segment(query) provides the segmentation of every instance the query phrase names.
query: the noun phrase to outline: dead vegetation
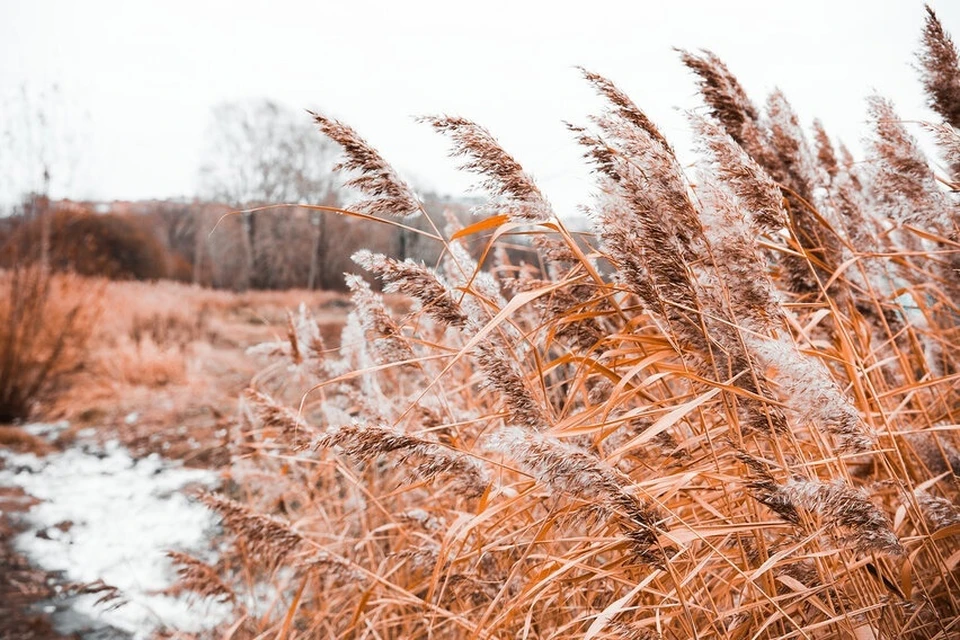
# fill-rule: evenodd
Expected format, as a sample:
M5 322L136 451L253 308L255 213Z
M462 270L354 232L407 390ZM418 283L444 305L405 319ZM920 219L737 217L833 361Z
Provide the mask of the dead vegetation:
M353 211L323 205L315 210L366 219L437 246L438 262L428 265L362 250L353 259L394 298L384 299L357 273L346 277L354 301L348 316L335 295L303 292L230 294L173 284L111 283L97 289L97 305L85 305L40 270L6 272L0 332L0 394L22 417L42 391L70 374L71 385L44 413L84 425L108 425L138 452L156 450L200 464L230 464L224 493L199 497L220 516L230 544L215 565L173 551L182 584L170 591L232 604L236 616L219 633L232 638L785 638L928 639L960 636L960 437L957 432L960 401L960 132L960 73L955 46L930 11L920 57L922 81L940 121L929 124L951 173L936 170L889 101L869 99L873 131L867 162L858 162L817 123L808 131L779 91L758 107L714 53L680 52L700 86L705 107L689 117L700 148L696 168L683 168L661 130L610 80L587 70L582 75L606 102L606 111L571 129L597 179L593 235L570 232L532 179L487 130L464 118L432 117L425 121L453 141L453 154L490 195L480 220L466 227L432 216L387 161L348 126L318 114L314 122L344 150L341 165L362 197ZM40 447L27 432L0 430L9 447ZM503 247L532 245L536 260L517 262ZM479 238L486 244L479 260L464 244Z
M700 161L692 172L682 168L665 136L610 79L583 72L608 107L586 124L569 126L597 177L593 238L570 233L528 175L486 130L462 118L429 118L491 195L487 217L464 229L431 219L425 232L444 248L436 268L362 251L356 263L412 302L409 310L391 310L358 275L348 279L355 303L337 348L329 347L308 308L291 315L286 336L255 350L277 362L242 399L243 419L233 431L232 498L206 496L235 544L215 568L181 557L186 588L235 604L238 619L224 630L228 637L699 638L951 638L960 634L958 392L960 385L957 174L937 173L888 101L870 99L874 129L868 162L858 163L817 124L810 139L783 94L775 92L762 109L749 99L729 69L712 53L680 54L696 76L707 108L690 117L700 144ZM383 158L347 126L318 115L320 128L342 146L352 185L366 196L356 214L426 215L416 196ZM956 167L957 52L931 11L921 57L925 86L945 123L933 123L950 167ZM530 239L540 258L535 264L511 262L499 244L514 234ZM489 240L481 260L475 261L462 243L473 236Z
M48 400L51 392L69 375L83 367L87 356L87 344L98 317L101 285L70 274L55 274L47 269L36 266L18 266L0 273L0 424L29 417L40 400Z

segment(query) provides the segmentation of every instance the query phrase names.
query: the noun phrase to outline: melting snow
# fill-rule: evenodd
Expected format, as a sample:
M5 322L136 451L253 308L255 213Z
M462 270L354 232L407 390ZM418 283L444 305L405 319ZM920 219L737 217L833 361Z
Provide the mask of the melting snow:
M97 595L80 596L70 604L78 612L106 625L134 634L135 638L148 638L155 629L169 628L192 633L218 624L228 613L226 606L184 597L174 598L158 593L172 584L176 576L164 551L175 550L209 556L209 540L217 520L204 506L189 499L181 490L189 486L215 486L218 480L216 472L185 468L153 454L137 461L115 440L102 447L87 445L42 457L0 451L6 468L0 469L0 485L17 485L41 501L26 514L28 529L15 540L17 549L43 570L62 573L67 582L89 583L100 579L119 590L127 604L109 611L96 603Z

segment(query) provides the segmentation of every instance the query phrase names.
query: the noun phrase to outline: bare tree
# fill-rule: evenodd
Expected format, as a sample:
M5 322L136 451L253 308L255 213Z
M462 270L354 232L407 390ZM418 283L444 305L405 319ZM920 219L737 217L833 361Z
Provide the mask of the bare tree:
M41 228L39 262L45 267L50 263L50 221L47 212L51 192L63 193L71 186L78 164L87 115L69 108L58 86L54 85L37 90L23 84L16 92L0 97L0 195L0 212L14 204L19 205L25 219L39 219Z
M205 197L245 210L272 204L336 204L338 183L331 169L338 152L330 141L316 132L308 116L266 99L223 103L213 109L205 160L201 168L201 183ZM260 213L246 212L241 215L243 253L246 257L246 285L265 286L276 279L266 271L271 267L263 259L269 251L277 251L283 247L257 246L287 234L258 233L257 223ZM312 246L304 284L312 289L318 282L319 259L325 242L325 218L320 212L308 215ZM267 216L262 219L277 220L276 216Z

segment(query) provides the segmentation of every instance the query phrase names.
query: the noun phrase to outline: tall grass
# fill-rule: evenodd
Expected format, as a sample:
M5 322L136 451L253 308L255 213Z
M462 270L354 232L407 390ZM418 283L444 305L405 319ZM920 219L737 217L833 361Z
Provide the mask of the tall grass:
M698 78L706 109L691 116L701 161L688 173L657 126L610 80L585 70L584 77L608 103L605 112L570 128L597 176L593 237L571 233L524 169L482 127L461 118L428 118L491 195L486 217L465 229L430 221L445 250L436 268L361 251L357 265L413 301L413 311L396 315L359 275L349 276L355 307L337 350L326 347L309 312L291 315L287 340L265 346L287 374L311 381L302 398L274 382L244 396L244 422L237 430L233 498L206 496L236 543L211 573L197 559L178 557L190 588L235 604L237 616L226 637L493 638L960 638L960 486L960 392L959 174L936 173L887 100L870 99L874 130L867 163L858 163L817 124L811 140L780 92L758 108L716 55L682 52L682 59ZM425 215L414 193L364 140L344 124L316 115L321 130L342 145L355 188L366 196L356 212ZM931 124L951 168L960 167L960 70L955 47L930 12L920 63L933 106L947 122ZM528 239L540 255L538 264L512 264L500 247L512 235ZM475 235L489 238L481 260L474 260L462 242Z
M57 274L41 266L18 264L9 269L0 271L0 425L28 418L38 403L63 382L65 377L83 366L86 356L88 342L98 315L101 285L71 274Z

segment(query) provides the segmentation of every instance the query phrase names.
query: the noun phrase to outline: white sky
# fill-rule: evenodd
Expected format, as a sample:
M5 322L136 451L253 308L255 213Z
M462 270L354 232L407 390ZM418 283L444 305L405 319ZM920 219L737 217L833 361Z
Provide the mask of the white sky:
M53 84L59 84L78 165L68 187L55 181L55 194L104 200L193 195L211 106L223 100L263 96L296 107L317 107L350 123L408 177L442 192L459 193L474 180L455 173L443 138L411 120L414 115L444 112L468 117L488 127L526 167L560 209L570 210L589 193L590 176L561 121L580 122L600 105L572 67L581 64L613 79L658 123L681 152L690 145L680 110L698 106L694 78L683 68L671 47L710 48L725 60L758 104L775 85L781 87L807 124L816 117L857 152L866 129L865 97L875 91L892 98L904 119L930 118L912 67L924 18L922 1L721 1L543 3L490 0L472 3L428 1L372 2L365 0L320 1L142 2L0 0L0 97L15 94L24 83L34 94ZM934 0L933 5L947 29L960 39L960 1Z

